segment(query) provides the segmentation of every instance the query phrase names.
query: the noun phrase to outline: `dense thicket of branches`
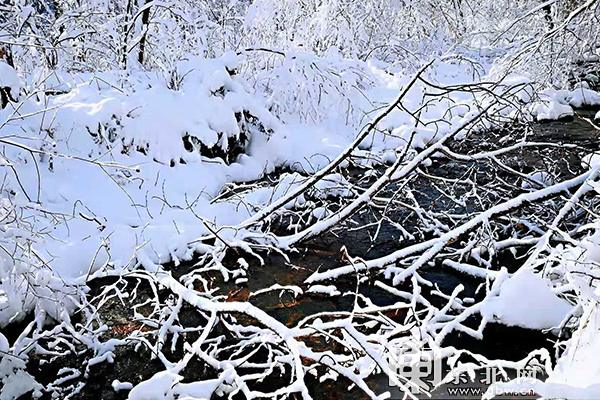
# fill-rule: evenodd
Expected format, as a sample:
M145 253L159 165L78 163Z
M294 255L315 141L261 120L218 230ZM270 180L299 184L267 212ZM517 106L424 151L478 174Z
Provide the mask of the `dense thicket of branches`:
M272 52L303 51L322 56L337 54L362 60L377 59L391 64L417 65L432 54L481 52L487 57L502 57L527 52L528 67L535 67L537 73L557 79L567 63L583 61L594 55L598 44L598 5L596 1L551 0L543 2L535 0L470 2L466 0L444 2L388 0L359 1L353 0L331 0L318 2L303 0L185 0L163 1L108 0L84 2L65 0L8 1L1 5L0 30L2 43L11 45L16 66L26 72L41 68L47 70L90 71L131 68L158 69L171 74L176 62L191 55L217 56L229 50L238 51L248 48L267 48Z

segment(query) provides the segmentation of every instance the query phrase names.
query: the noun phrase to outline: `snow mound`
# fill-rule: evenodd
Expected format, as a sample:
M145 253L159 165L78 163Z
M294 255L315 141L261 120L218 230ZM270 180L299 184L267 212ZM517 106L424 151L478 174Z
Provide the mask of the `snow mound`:
M187 399L209 399L222 382L218 379L208 380L191 383L180 383L183 377L170 371L163 371L156 374L150 379L139 384L130 391L128 400L164 400Z
M316 183L315 188L316 190L315 197L319 198L324 199L328 197L346 197L350 196L350 191L348 190L349 182L340 174L331 174L325 177L320 181Z
M88 131L87 141L99 145L99 154L110 148L125 154L137 151L152 157L156 161L169 165L199 161L200 155L212 158L220 157L228 163L233 162L245 149L252 136L271 131L277 127L278 122L257 99L245 90L246 83L227 66L232 64L227 56L220 59L209 59L195 58L178 64L176 76L166 83L162 77L132 74L125 83L119 80L116 74L107 73L92 77L90 81L72 85L70 92L51 98L50 107L56 107L60 110L53 125L47 128L50 132L60 131L67 132Z
M341 294L334 285L327 285L329 286L321 285L313 285L306 291L309 293L325 295L330 296L338 296Z
M496 320L502 324L538 330L556 327L560 324L572 308L567 302L556 296L543 278L529 270L520 270L501 285L499 296L488 299L483 308L483 315L491 320Z
M569 104L572 106L577 108L585 106L595 106L600 105L600 93L586 88L582 86L574 90L570 93L570 97Z
M0 357L0 400L15 400L32 391L33 398L37 398L41 396L42 385L37 382L29 373L25 371L25 361L16 357L7 357Z
M583 157L581 163L582 167L590 169L595 167L600 164L600 154L598 153L591 153Z
M557 365L553 373L549 379L549 382L554 383L567 384L574 387L586 388L592 383L600 381L600 363L597 356L600 352L600 341L597 336L600 328L600 311L596 308L587 315L586 323L587 327L581 330L577 338L578 342L576 346L570 347L565 355L558 360ZM596 387L596 395L600 394L600 387Z
M11 91L11 96L15 99L17 98L21 87L21 82L17 73L16 70L4 62L0 61L0 88L9 88Z
M572 108L569 104L570 93L567 91L546 91L540 94L540 101L533 103L530 107L531 114L539 121L549 121L572 117L574 113Z
M572 91L560 90L546 90L540 93L540 100L534 103L530 107L530 113L539 121L544 121L557 120L574 116L573 108L578 108L586 106L596 106L600 105L600 93L589 89L584 85L580 85ZM596 114L596 119L600 116Z
M360 126L364 112L362 108L373 109L365 98L363 92L373 86L374 80L366 64L359 61L346 59L338 55L331 55L327 57L321 57L302 51L290 51L277 58L273 69L261 70L256 75L257 88L266 96L269 108L282 120L288 123L320 123L328 121L351 126ZM252 56L262 56L253 53Z

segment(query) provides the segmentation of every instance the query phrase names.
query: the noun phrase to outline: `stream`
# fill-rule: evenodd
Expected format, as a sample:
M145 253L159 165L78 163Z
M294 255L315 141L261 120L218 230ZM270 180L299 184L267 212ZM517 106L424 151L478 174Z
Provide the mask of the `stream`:
M288 291L279 296L279 291L262 294L248 298L249 294L275 284L308 287L302 282L314 272L334 268L345 264L339 251L344 244L352 255L370 259L382 256L405 246L410 242L401 231L391 224L383 222L376 242L371 243L368 229L359 230L337 229L309 243L297 253L291 254L289 263L279 254L263 255L266 264L262 267L255 259L249 258L248 281L241 285L223 281L219 274L214 274L214 286L219 287L217 294L227 296L228 301L249 301L286 325L292 326L306 316L323 311L351 311L355 300L353 295L331 297L307 292L294 298ZM493 359L520 360L533 350L544 347L554 354L552 334L493 323L489 323L484 332L484 339L480 341L463 334L455 332L447 337L444 344L467 349ZM136 383L163 369L162 364L156 359L149 361L148 350L135 351L131 345L116 349L115 363L101 363L90 367L89 378L76 399L125 400L128 391L114 391L110 384L115 379ZM599 149L598 132L586 121L576 116L572 121L558 121L532 124L528 139L532 141L575 144L591 152ZM512 167L526 173L539 169L554 169L562 180L574 175L580 163L581 151L554 148L537 151L527 150L512 153L505 161ZM421 270L421 275L437 286L442 293L450 294L459 283L465 287L464 295L480 300L482 295L476 289L483 281L460 273L440 265L435 265ZM308 385L314 399L362 399L365 395L357 388L349 389L350 383L344 378L322 382L309 374ZM52 363L37 362L34 356L27 369L43 384L53 381L59 367L77 367L88 355L82 354ZM113 329L117 337L127 334L128 324L132 319L132 310L113 300L104 312L108 327L122 327ZM412 186L417 189L415 195L420 203L438 204L445 210L460 209L459 205L450 205L450 200L442 197L424 180L418 178ZM466 163L461 164L437 158L428 169L428 173L458 179L473 166ZM457 150L471 149L475 146L482 151L496 148L502 144L503 132L496 135L468 138L455 144ZM371 278L357 289L379 307L394 304L398 300L387 292L372 285ZM398 389L390 386L385 375L377 375L368 380L375 393L390 391L394 400L403 397ZM214 378L217 374L196 361L187 369L186 381ZM394 209L388 215L395 221L401 221L408 232L417 236L422 234L411 228L411 216L403 209ZM512 273L520 267L520 260L509 252L497 258L498 267L505 267ZM356 289L356 277L346 276L334 281L338 291L354 293ZM194 263L186 263L176 267L167 265L176 278L192 270ZM98 293L104 285L116 281L112 277L90 282L91 294ZM371 223L374 216L368 213L359 213L353 219L360 224ZM449 398L447 387L443 386L431 394L433 398ZM19 330L19 326L6 328L6 335L11 341ZM592 119L596 110L577 110L580 116ZM436 307L443 303L440 298L423 293ZM483 183L488 172L483 165L476 173ZM405 317L405 311L390 313L387 317L400 320ZM263 388L272 390L277 378L262 382ZM183 309L181 318L189 317L193 326L194 312ZM315 339L311 347L330 346ZM360 177L362 170L350 170L350 176ZM452 398L474 398L471 396L452 396ZM391 285L391 280L376 278ZM140 292L147 290L141 284Z

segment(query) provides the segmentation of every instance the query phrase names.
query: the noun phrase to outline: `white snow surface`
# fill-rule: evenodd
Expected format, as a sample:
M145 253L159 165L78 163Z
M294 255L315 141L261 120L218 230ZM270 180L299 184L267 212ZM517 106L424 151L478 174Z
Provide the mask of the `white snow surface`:
M592 106L600 106L600 93L589 89L582 86L573 90L570 94L569 98L569 102L571 106L575 107Z
M11 95L14 99L18 99L20 89L22 85L21 81L15 69L6 63L0 60L0 87L6 87L11 89Z
M540 94L540 101L532 104L530 108L531 113L538 121L555 120L567 117L573 116L574 112L572 108L569 104L569 91L556 91L548 90Z
M532 390L545 398L586 399L597 399L600 395L600 359L598 355L600 351L600 336L598 332L600 328L600 286L596 283L590 284L589 275L597 275L597 271L600 260L600 225L597 221L592 225L595 232L583 240L579 246L558 246L548 258L559 260L558 265L552 269L551 273L555 278L564 279L568 287L578 294L580 310L573 315L579 315L578 325L568 341L561 343L565 350L558 359L545 382L524 380L525 382L516 380L505 383L497 384L489 388L484 398L491 398L493 393L498 393L502 390L507 391ZM543 289L546 293L546 298L551 299L552 294ZM559 320L559 313L556 311L555 322ZM549 301L562 308L554 299ZM531 291L531 286L527 286L527 291ZM551 325L549 319L547 325Z
M586 87L586 85L580 85L572 91L562 90L555 90L549 89L544 91L539 94L539 101L532 103L530 107L531 114L539 121L556 120L574 115L573 108L579 108L587 106L595 107L600 105L600 93ZM596 114L596 118L600 117Z
M582 158L582 162L581 163L583 167L590 169L600 164L600 154L595 152L586 155Z
M331 296L337 296L341 294L334 285L312 285L307 291L308 293L321 294Z
M209 203L225 183L255 180L281 166L302 172L313 172L323 167L349 144L353 130L339 123L336 131L326 124L282 124L266 110L260 97L249 94L242 79L226 75L224 60L191 60L179 67L185 77L178 91L167 88L161 78L148 74L130 76L122 89L119 75L76 76L64 84L70 87L70 93L48 98L48 111L23 119L12 120L3 129L7 135L24 129L36 139L12 139L17 143L41 149L49 154L41 156L39 189L37 171L28 151L9 146L11 159L21 159L20 179L32 202L40 201L34 208L66 216L67 223L55 225L46 221L52 235L36 242L36 250L60 277L71 282L104 265L109 259L115 267L126 265L133 255L133 249L142 245L154 262L189 259L193 249L186 243L208 232L204 224L193 216L188 207L204 218L220 226L236 224L248 217L252 211L231 203ZM273 134L254 132L246 152L232 165L204 159L195 152L186 152L181 137L188 133L209 144L217 143L216 132L234 136L240 133L233 114L243 109L250 110ZM399 137L377 135L363 145L382 152L402 145L416 122L406 112L395 111L382 122L382 130L403 130ZM391 100L410 76L381 74L374 70L372 75L381 81L369 94L383 104ZM302 177L284 175L276 189L265 189L249 194L246 200L257 206L271 201L287 191ZM472 81L471 77L455 65L439 64L435 70L435 77L443 83ZM332 176L316 186L322 196L348 194L346 190L337 189L339 176ZM437 132L421 126L415 140L415 146L434 140L450 129L444 123ZM33 207L15 181L11 179L6 183L16 192L13 201L33 212ZM422 112L421 118L439 119L451 104L443 102ZM54 152L101 162L113 162L131 169L97 165L61 157L50 157ZM406 105L416 109L422 100L422 88L416 84L405 101ZM465 103L464 109L452 107L458 123L468 117L468 94L453 100ZM26 102L20 111L25 114L39 110L41 105L32 99ZM223 98L209 94L222 86L229 90ZM11 119L11 109L0 111L0 120ZM136 151L136 147L145 148L146 155ZM41 124L47 131L38 133ZM224 237L234 233L223 230Z
M528 269L521 269L501 285L499 296L488 299L483 308L482 314L489 319L494 319L505 325L539 330L558 327L567 314L571 311L572 307L569 303L555 295L545 279Z

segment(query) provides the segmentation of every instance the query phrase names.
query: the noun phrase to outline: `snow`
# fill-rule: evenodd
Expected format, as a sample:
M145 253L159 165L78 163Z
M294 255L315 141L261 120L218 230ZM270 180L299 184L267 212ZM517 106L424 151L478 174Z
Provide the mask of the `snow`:
M600 288L594 281L590 282L587 276L594 276L597 272L597 267L600 260L600 234L598 220L592 226L591 234L582 240L579 246L568 246L557 248L552 256L562 261L553 273L566 280L578 295L581 309L578 314L580 317L572 335L563 345L565 349L548 378L541 389L544 393L548 393L549 397L559 393L569 393L569 398L575 398L573 393L579 393L578 398L596 398L600 392L600 361L596 355L600 350L600 341L598 333L600 326L600 308L598 302L600 294Z
M540 100L534 103L530 107L530 113L539 121L558 120L564 118L574 116L573 108L580 108L586 106L596 106L600 105L600 93L589 89L586 85L579 85L572 91L546 89L539 94Z
M124 91L118 87L116 78L108 74L100 75L101 81L97 84L98 79L81 83L72 88L69 93L53 98L48 106L60 108L52 129L87 130L112 143L118 136L123 148L142 149L156 161L166 164L173 162L198 162L199 153L185 151L182 139L186 135L197 139L209 148L217 146L227 151L229 138L240 138L241 131L235 115L245 110L259 119L266 129L276 129L278 124L274 117L246 92L243 84L236 76L230 77L225 68L228 58L212 60L196 58L179 63L178 69L181 79L178 90L170 90L160 76L131 76ZM109 86L103 82L116 82ZM223 87L224 93L218 92Z
M327 295L330 296L338 296L341 294L334 285L327 285L329 286L321 285L311 285L307 291L308 293L321 294Z
M289 51L277 60L281 62L270 70L263 70L255 77L256 83L265 94L267 101L267 106L283 121L287 123L324 123L331 126L333 122L342 122L346 125L355 127L359 125L362 114L359 110L363 107L368 107L368 102L364 97L363 92L371 88L375 83L367 66L357 60L344 59L338 55L331 55L327 57L318 57L313 54L302 51Z
M6 337L1 333L0 334L0 352L4 352L5 353L9 351L10 346L8 341Z
M600 121L600 109L596 114L594 118L595 121Z
M582 159L581 163L582 167L590 169L595 167L599 165L600 163L600 154L598 153L591 153L586 155L585 155Z
M162 371L157 373L151 378L135 386L129 393L128 400L163 400L173 398L172 389L175 384L183 378L180 376L169 371Z
M499 124L512 121L519 110L515 104L525 104L538 121L573 116L573 107L600 104L599 95L582 85L573 91L544 91L537 102L530 77L509 73L501 84L483 84L486 90L442 92L414 78L414 69L356 57L345 58L346 42L317 56L297 39L284 51L270 50L269 68L254 65L253 51L227 52L216 58L186 55L142 71L135 66L125 71L98 68L97 73L53 71L39 87L64 92L56 95L39 94L23 100L19 114L8 108L0 111L3 146L0 165L17 167L19 180L7 173L0 202L0 245L18 249L30 248L29 258L5 252L0 256L0 328L22 319L33 310L38 328L51 318L61 323L79 306L73 285L84 285L89 277L143 267L163 286L205 313L243 313L264 323L290 352L285 356L297 379L289 388L308 398L301 357L313 352L295 339L313 332L310 327L289 328L250 303L219 302L199 294L161 269L160 263L188 261L211 248L197 239L218 230L217 244L222 242L249 249L247 239L258 233L250 225L271 213L304 212L316 226L269 243L287 250L308 234L322 233L350 214L336 214L327 207L314 207L313 199L354 197L351 212L372 201L368 194L357 194L338 169L350 164L345 156L352 155L354 163L367 168L383 162L391 166L370 190L373 194L391 181L405 178L419 165L426 166L448 140L466 136L463 127L478 129L488 124L473 121L489 103L488 92L504 95L510 85L522 85L508 95L510 107L491 106ZM513 275L447 259L444 265L493 284L493 296L467 310L482 313L485 319L532 329L557 327L573 307L555 294L547 279L527 269ZM558 185L546 172L536 171L529 177L551 187L504 202L475 217L464 226L382 258L312 275L308 283L372 267L387 267L385 274L397 284L411 277L414 293L394 292L404 300L432 307L419 292L414 272L450 242L516 206L544 198L552 190L567 190L584 182L593 171ZM209 399L215 393L222 395L236 387L233 367L224 362L212 366L220 372L219 378L185 384L177 365L165 362L166 370L137 385L113 380L113 390L130 390L129 400ZM368 393L362 380L372 368L384 369L379 333L367 338L346 320L343 330L370 355L356 362L358 372L333 357L318 357L331 366L331 376L345 375ZM436 84L464 84L493 81L493 69L476 62L452 61L450 56L432 63L421 77ZM1 400L12 399L41 387L25 369L25 361L3 358L0 362ZM458 298L461 286L451 295L439 293L449 303L443 311L427 315L432 331L453 318L439 334L440 339L464 320L447 311L462 313L467 303ZM246 151L232 161L200 155L200 147L228 151L232 139L241 139L247 134ZM336 286L312 284L306 291L296 286L274 285L253 295L275 290L331 296L342 295ZM9 86L16 97L23 86L17 72L0 61L0 86ZM87 366L115 360L114 343L89 345L95 352ZM223 278L239 285L247 282L248 261L239 258L240 270L230 273L223 268ZM315 31L315 36L327 36L328 26L315 19L297 30ZM406 269L394 265L398 257L423 253ZM254 3L251 14L274 18L271 9L262 9ZM263 179L263 183L242 185L234 192L227 192L228 185ZM8 223L17 215L36 224L17 226ZM592 258L597 242L591 238L583 242ZM30 75L22 79L32 88L43 78ZM11 351L8 340L0 333L0 351ZM582 334L588 348L596 352L598 343ZM392 106L388 115L382 112L398 97L403 108ZM591 368L581 385L593 379L598 369ZM583 161L591 168L597 165L595 154ZM479 338L483 329L460 328ZM581 365L591 362L580 354L572 358ZM74 374L57 379L56 385L79 376ZM372 134L366 129L368 120L377 122ZM406 150L406 164L398 161L398 154ZM333 323L314 320L314 328ZM189 15L182 11L181 20L190 23ZM415 156L413 149L430 148ZM320 7L318 14L331 12Z
M600 381L600 362L597 356L600 351L600 340L597 338L600 327L600 313L598 309L598 304L596 303L589 313L583 317L583 321L587 324L584 329L577 332L572 341L577 341L558 361L554 370L547 382L552 383L567 385L573 388L587 388L592 393L600 393L600 387L596 387L595 391L590 388Z
M180 399L209 400L215 391L221 383L221 380L208 380L191 383L181 383L182 377L169 371L161 371L148 380L141 383L134 387L129 393L128 400L173 400Z
M543 186L548 186L554 184L556 180L553 175L546 171L537 171L527 175L530 178L535 181L540 183ZM531 188L532 184L528 181L524 180L522 184L522 188Z
M6 369L10 362L8 357L3 357L0 361L0 380L2 384L2 389L0 392L0 400L16 400L26 393L33 391L34 397L40 397L41 393L42 385L36 382L34 378L27 372L22 369L17 369L13 372Z
M579 87L581 88L577 88L570 93L570 105L577 108L585 106L600 106L600 93L583 87Z
M487 300L483 308L482 315L492 320L496 320L505 325L539 330L558 327L565 317L573 308L569 303L555 295L544 279L530 270L522 268L502 285L498 296Z
M590 282L586 275L593 276L597 269L597 264L600 260L600 235L597 221L592 224L593 229L592 234L585 238L580 245L557 246L551 253L549 258L558 261L551 273L558 281L568 282L569 289L577 293L580 309L572 315L580 316L568 341L561 342L561 346L564 350L549 373L545 382L526 379L522 381L516 380L491 386L484 397L489 398L494 394L504 391L533 390L538 394L546 398L597 399L600 394L600 361L597 355L600 351L600 338L598 334L600 327L600 308L598 302L600 291L600 287L596 284ZM556 314L556 322L560 318ZM531 290L529 285L526 290Z
M567 100L569 94L565 91L557 91L553 93L547 91L540 96L542 100L531 105L530 110L531 114L539 121L556 120L573 116L574 112Z
M127 382L121 382L118 380L114 380L111 385L115 391L127 390L131 390L133 387L133 385L131 383Z
M10 66L6 63L0 60L0 89L5 87L10 88L11 92L10 94L13 99L18 99L21 86L22 86L21 81L15 69Z

